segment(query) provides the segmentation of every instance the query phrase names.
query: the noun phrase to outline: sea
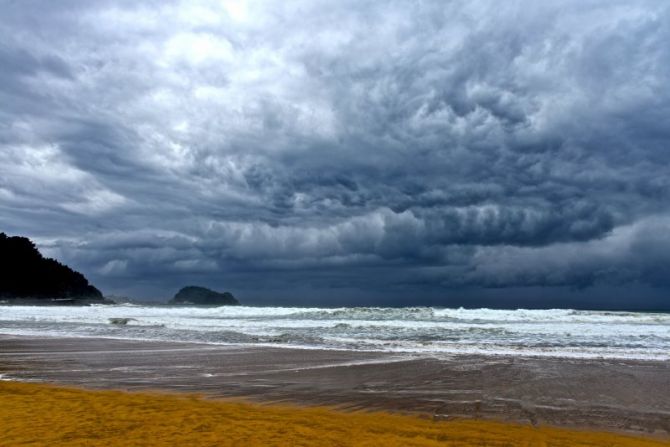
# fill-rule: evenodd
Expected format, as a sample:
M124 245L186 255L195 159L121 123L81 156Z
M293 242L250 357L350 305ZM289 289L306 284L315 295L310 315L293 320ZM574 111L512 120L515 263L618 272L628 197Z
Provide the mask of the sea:
M438 357L465 354L471 355L654 360L670 360L670 313L654 313L572 310L568 309L530 310L525 309L509 310L422 307L389 308L377 307L352 307L330 308L226 306L222 307L172 307L168 306L123 304L119 305L95 305L86 307L60 306L0 306L0 334L60 337L100 337L116 339L191 342L219 345L287 347L291 348L394 352Z

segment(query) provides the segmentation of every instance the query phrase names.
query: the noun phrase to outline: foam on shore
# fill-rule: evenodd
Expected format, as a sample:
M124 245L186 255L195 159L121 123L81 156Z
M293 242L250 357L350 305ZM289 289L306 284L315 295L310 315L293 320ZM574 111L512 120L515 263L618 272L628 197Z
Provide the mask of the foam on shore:
M583 311L564 309L533 310L455 309L424 307L402 308L373 308L369 307L323 308L225 306L216 308L139 305L81 307L63 306L0 306L0 326L2 333L22 336L98 337L129 340L182 341L215 345L256 346L270 346L305 349L338 350L443 356L459 355L518 356L582 359L604 359L670 361L670 313Z

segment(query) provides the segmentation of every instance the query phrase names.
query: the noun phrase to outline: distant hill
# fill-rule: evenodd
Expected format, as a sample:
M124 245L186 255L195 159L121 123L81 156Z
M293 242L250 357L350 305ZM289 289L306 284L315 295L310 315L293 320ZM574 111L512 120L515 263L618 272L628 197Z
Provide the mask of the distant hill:
M203 287L193 286L188 286L181 289L169 302L169 304L184 304L207 305L239 305L239 302L231 293L227 292L220 293Z
M0 233L0 299L29 299L44 302L58 300L65 302L76 302L82 300L105 302L102 293L88 282L82 274L51 258L44 258L30 239L23 237L10 237L4 233Z

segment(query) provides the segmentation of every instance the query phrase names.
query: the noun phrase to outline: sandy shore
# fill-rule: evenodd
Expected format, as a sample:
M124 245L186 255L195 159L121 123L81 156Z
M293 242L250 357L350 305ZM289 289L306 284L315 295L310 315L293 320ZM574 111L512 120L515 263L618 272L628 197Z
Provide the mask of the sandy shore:
M10 382L0 382L0 419L2 423L0 442L4 447L32 445L39 446L124 446L264 446L383 446L387 447L472 446L543 446L599 447L606 446L629 447L656 447L668 444L664 441L606 433L590 432L486 421L465 420L435 421L423 418L382 413L339 412L324 408L285 406L263 406L246 402L212 400L186 394L129 393L118 391L95 391L59 387L41 384Z
M670 433L670 363L659 362L473 357L432 358L359 352L224 346L79 338L41 338L0 336L0 373L6 378L41 381L106 389L187 391L222 397L243 397L262 401L334 406L347 409L386 410L427 415L436 420L469 417L543 425L573 427L651 435L666 439Z

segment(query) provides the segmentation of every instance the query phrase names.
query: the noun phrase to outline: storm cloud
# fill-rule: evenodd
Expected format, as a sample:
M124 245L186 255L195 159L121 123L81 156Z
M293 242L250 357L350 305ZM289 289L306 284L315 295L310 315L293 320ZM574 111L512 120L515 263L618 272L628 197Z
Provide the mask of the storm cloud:
M589 305L591 297L605 307L607 290L626 290L635 306L670 307L664 293L670 289L670 52L670 7L659 1L399 1L283 2L261 1L5 1L0 19L0 225L4 232L32 237L43 251L81 270L106 293L165 299L180 285L198 283L235 292L248 302L357 303L477 305L479 296L511 297L534 294L533 306Z

